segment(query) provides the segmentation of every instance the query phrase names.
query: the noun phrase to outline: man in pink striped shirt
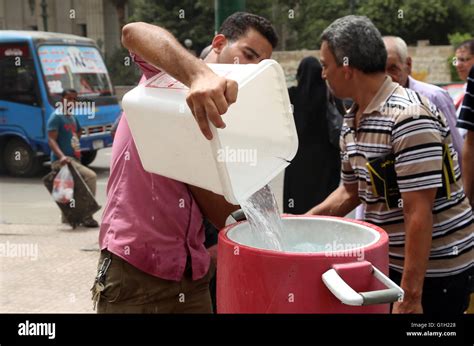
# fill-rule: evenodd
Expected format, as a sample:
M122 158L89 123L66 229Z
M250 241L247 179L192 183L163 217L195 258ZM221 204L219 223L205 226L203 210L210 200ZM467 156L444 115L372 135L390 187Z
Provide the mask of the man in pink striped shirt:
M209 289L209 281L215 270L208 251L204 247L203 217L208 218L218 229L224 225L226 217L238 207L228 204L222 196L158 175L146 172L141 163L124 113L117 129L112 152L111 172L107 188L108 199L104 212L99 239L101 254L97 276L92 289L94 302L98 302L98 313L156 313L191 312L208 313L212 311ZM204 136L212 139L208 121L223 129L225 124L221 116L237 98L237 85L234 81L218 76L211 71L204 62L189 54L170 33L160 27L144 23L129 23L122 29L122 42L143 72L142 82L163 70L189 87L187 102ZM257 63L270 57L277 42L277 36L269 21L259 16L240 12L232 15L224 22L219 33L213 38L211 51L205 59L206 63Z

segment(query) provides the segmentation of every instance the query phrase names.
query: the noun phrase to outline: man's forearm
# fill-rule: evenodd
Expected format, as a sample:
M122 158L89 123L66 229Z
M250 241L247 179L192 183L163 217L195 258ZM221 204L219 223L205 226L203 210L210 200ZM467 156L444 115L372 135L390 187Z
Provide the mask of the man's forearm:
M404 220L405 243L404 256L404 264L401 282L401 286L405 293L403 302L394 304L394 312L401 313L422 313L422 301L423 285L428 264L432 240L433 218L432 209L437 189L432 188L423 190L402 192Z
M463 147L462 161L463 165L462 167L463 171L462 173L463 177L463 182L465 193L469 200L472 206L474 207L474 131L468 131Z
M357 194L357 184L354 184L354 186L348 186L344 184L340 186L330 195L322 202L318 205L311 209L308 213L314 215L345 216L360 204L360 201Z
M169 74L189 87L194 77L205 72L210 70L205 63L192 55L175 39L173 35L163 28L150 24L139 22L126 24L122 30L122 44L127 48L141 57L148 62L165 71Z
M187 185L192 194L195 200L199 206L202 213L216 228L220 230L225 226L225 222L228 216L233 212L239 209L239 206L228 203L223 196L216 194L212 192L192 185Z
M48 141L48 143L51 149L58 159L60 159L65 156L64 154L59 147L56 140L49 138Z
M401 285L405 292L405 299L410 302L421 301L424 280L426 273L431 246L432 240L432 214L431 210L426 211L418 210L411 213L405 213L405 254L403 274L402 278Z

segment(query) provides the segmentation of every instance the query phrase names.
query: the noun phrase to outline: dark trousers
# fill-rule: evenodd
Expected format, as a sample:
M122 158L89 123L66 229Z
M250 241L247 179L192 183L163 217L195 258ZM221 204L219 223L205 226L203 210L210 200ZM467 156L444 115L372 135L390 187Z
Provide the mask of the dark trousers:
M208 220L204 219L203 223L205 230L205 242L204 244L206 248L208 248L218 243L218 231ZM209 286L212 303L214 313L218 312L217 311L216 287L216 270L210 281L210 285Z
M423 288L422 301L423 313L430 315L450 315L463 314L467 309L469 305L472 281L473 279L472 273L472 268L456 275L437 278L425 278ZM400 285L402 275L398 272L390 269L390 279Z
M170 281L150 275L139 270L121 258L105 250L101 254L98 267L100 268L105 258L111 258L111 263L105 274L104 289L100 294L97 309L98 313L212 313L212 304L209 292L209 283L215 271L212 261L208 273L201 279L193 281L191 263L188 261L184 275L181 281Z

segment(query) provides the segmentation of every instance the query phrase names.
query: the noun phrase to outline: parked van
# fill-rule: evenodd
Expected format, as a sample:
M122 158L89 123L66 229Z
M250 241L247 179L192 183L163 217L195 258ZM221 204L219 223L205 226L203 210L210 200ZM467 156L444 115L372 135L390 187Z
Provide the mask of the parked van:
M73 35L34 31L0 31L0 167L5 168L9 174L16 176L30 176L35 174L45 161L49 159L50 151L47 134L47 122L52 112L61 105L61 94L64 89L75 89L78 93L78 103L74 112L82 128L82 135L80 140L83 164L89 164L95 159L98 150L112 145L111 129L121 110L100 51L92 39Z

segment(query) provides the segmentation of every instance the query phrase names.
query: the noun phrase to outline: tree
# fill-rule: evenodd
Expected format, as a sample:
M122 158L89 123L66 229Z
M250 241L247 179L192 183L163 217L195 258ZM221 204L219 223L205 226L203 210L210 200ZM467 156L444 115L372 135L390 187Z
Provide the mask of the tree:
M142 21L162 26L168 30L183 44L186 39L191 39L193 43L192 48L198 55L203 48L210 44L213 37L214 17L214 0L182 0L178 1L172 0L135 0L133 6L134 11L129 21Z
M383 35L395 35L403 37L410 44L414 44L418 40L428 40L433 44L449 44L448 34L455 32L469 32L474 34L474 7L469 0L396 0L335 0L329 1L319 0L247 0L247 10L264 16L273 21L281 40L278 49L317 49L320 44L320 36L324 29L333 21L338 18L352 13L369 17L379 29ZM295 10L292 18L287 15L289 10Z
M112 0L112 3L116 9L118 20L119 29L120 28L122 28L126 23L125 17L125 13L128 2L128 0Z
M112 81L113 85L132 85L136 84L139 79L140 75L139 70L137 66L131 59L128 50L122 47L117 49L111 53L107 53L105 58L108 71Z
M369 17L379 29L383 35L392 35L401 36L408 43L416 43L417 40L424 40L429 39L432 44L444 44L448 43L447 34L449 31L449 5L447 1L441 0L424 0L426 1L412 0L393 1L385 0L365 0L360 2L356 12L361 15L365 15Z
M410 44L414 44L418 40L428 40L433 44L449 44L448 33L463 32L474 34L474 7L469 0L330 0L246 0L246 11L264 16L271 20L281 40L276 50L318 49L320 45L320 35L333 20L351 13L368 16L384 35L395 35L403 37ZM190 39L194 42L192 48L198 53L211 42L214 19L214 0L129 0L128 5L134 11L128 21L143 21L160 25L168 29L183 43L185 39ZM114 0L116 7L124 1Z

